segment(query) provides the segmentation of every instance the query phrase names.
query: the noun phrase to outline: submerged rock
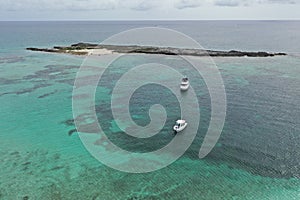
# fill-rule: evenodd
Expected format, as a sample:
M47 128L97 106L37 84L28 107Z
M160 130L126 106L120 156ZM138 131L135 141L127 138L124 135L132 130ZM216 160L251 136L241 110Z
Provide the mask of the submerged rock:
M77 130L75 129L71 129L73 130L68 131L68 135L71 136L72 134L77 132Z
M74 124L74 119L68 119L68 120L61 122L64 124L68 126L74 126L75 122Z

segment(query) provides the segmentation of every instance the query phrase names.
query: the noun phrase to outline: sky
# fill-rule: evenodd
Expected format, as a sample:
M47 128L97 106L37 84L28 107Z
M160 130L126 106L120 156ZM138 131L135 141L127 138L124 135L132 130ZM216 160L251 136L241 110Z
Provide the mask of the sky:
M62 20L300 20L300 0L0 0L0 21L24 21Z

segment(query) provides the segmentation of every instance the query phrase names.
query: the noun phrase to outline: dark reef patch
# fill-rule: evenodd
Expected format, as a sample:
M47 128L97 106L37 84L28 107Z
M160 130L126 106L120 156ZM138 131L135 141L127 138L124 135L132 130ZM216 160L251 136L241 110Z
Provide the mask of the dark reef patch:
M9 95L11 94L18 95L29 93L30 93L38 89L46 87L53 85L51 84L41 83L43 84L39 84L32 86L34 87L19 90L15 92L10 92L0 93L0 96Z
M62 80L58 80L55 82L66 84L73 86L74 84L74 79L64 79Z
M54 170L59 170L65 168L62 166L57 166L52 168L49 170L56 171Z
M13 56L11 57L5 57L1 58L0 56L0 64L14 63L21 62L25 61L25 58L23 57L17 56Z
M29 196L25 196L24 195L23 200L29 200Z
M21 79L12 79L0 78L0 85L4 85L15 84L21 81L19 80Z
M74 126L75 125L74 120L75 119L68 119L68 120L61 122L64 124L68 126Z
M30 93L40 88L51 86L53 84L48 84L44 83L42 84L33 86L33 87L25 89L15 92L15 94L19 95L21 94Z
M57 91L56 89L55 91L48 93L45 94L38 97L39 98L44 98L56 93Z
M75 120L73 119L69 119L62 122L62 123L67 126L71 127L75 127ZM68 135L71 136L75 133L78 132L76 128L72 129L68 131Z
M72 134L77 132L77 129L73 129L68 131L68 135L71 136Z
M70 74L73 72L65 71L67 69L76 69L79 67L77 66L66 66L50 65L46 65L43 70L40 70L31 75L24 76L23 79L24 80L31 80L38 79L49 80L53 80L58 79Z
M80 67L78 66L71 65L69 66L68 66L47 65L41 70L37 71L33 74L28 75L24 76L20 79L14 79L0 78L0 85L22 84L26 85L29 82L33 84L34 85L28 88L19 89L16 91L9 91L1 93L0 92L0 96L8 95L12 94L17 95L34 92L36 90L42 88L48 87L53 85L56 83L64 83L73 86L76 70ZM58 90L56 90L51 92L38 96L39 99L44 98L54 94L58 92ZM71 76L71 79L66 77ZM73 70L70 69L75 69Z

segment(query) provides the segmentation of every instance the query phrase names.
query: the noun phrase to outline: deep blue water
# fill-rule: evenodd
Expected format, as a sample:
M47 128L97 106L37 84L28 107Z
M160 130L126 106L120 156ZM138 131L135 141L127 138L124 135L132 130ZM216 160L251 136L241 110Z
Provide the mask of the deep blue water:
M298 44L300 44L300 22L298 21L137 21L87 21L75 22L0 22L1 31L0 46L2 50L12 49L17 50L21 47L36 46L42 47L52 45L67 45L81 41L90 42L100 42L112 35L132 28L145 27L161 27L173 29L184 33L196 40L206 49L214 49L227 50L234 49L259 51L257 50L292 52L299 52L300 48Z

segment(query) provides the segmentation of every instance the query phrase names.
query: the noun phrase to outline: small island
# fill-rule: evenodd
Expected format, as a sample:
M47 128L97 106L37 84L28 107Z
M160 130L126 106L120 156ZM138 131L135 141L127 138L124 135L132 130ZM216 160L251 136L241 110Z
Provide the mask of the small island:
M33 48L35 47L26 48L27 50L34 51L54 53L65 53L75 55L84 55L82 56L91 55L104 55L116 53L129 54L153 54L170 55L193 56L201 56L224 57L263 57L284 56L288 54L284 53L280 53L258 52L249 52L232 50L230 51L221 51L198 49L179 48L169 47L159 47L149 46L127 45L108 45L100 44L102 45L87 43L77 43L70 46L55 46L52 48Z

